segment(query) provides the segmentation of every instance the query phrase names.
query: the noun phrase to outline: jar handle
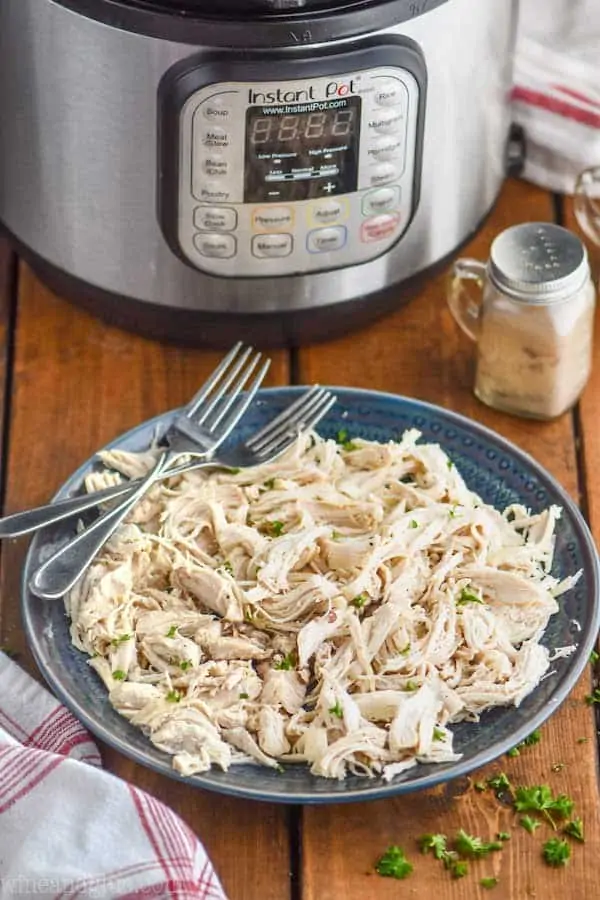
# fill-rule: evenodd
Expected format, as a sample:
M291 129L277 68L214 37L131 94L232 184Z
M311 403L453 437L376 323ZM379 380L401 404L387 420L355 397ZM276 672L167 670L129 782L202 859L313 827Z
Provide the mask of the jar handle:
M486 264L474 259L462 258L454 263L449 281L447 296L448 305L455 320L468 337L477 342L479 336L483 289L486 277ZM466 281L476 282L479 296L475 296L473 291L467 289L464 283Z
M582 230L590 240L596 244L600 244L600 166L584 170L577 180L574 198L574 209L577 220Z

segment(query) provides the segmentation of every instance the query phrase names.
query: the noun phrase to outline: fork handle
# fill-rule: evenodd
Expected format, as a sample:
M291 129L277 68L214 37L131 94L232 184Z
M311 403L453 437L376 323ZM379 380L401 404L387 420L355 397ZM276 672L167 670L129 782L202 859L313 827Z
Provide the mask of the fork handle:
M122 503L99 518L91 525L62 547L43 563L35 573L30 582L30 588L37 596L47 599L58 599L69 591L91 563L97 554L152 484L162 473L173 459L174 454L167 450L161 456L151 471Z
M0 540L7 538L15 538L35 531L41 528L70 518L84 511L95 508L105 502L121 497L125 499L135 489L142 484L143 479L139 478L87 494L68 498L0 518ZM169 478L196 469L214 466L215 462L201 461L194 461L163 470L155 479Z

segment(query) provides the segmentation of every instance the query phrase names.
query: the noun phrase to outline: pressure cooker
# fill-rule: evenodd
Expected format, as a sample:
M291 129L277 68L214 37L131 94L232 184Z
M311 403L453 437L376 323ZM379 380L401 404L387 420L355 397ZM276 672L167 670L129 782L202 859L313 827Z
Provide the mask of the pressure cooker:
M49 287L118 325L169 340L219 346L238 336L272 345L324 339L366 321L407 298L418 280L446 261L476 230L492 206L505 176L509 147L511 74L518 0L103 0L0 0L0 222Z

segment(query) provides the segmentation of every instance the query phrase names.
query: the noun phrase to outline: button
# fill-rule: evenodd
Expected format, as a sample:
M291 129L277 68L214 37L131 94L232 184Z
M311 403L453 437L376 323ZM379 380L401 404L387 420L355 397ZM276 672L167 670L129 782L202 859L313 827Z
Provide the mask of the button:
M368 128L374 131L385 134L391 134L399 131L404 121L404 116L403 111L393 108L383 108L373 112L368 121Z
M400 201L400 189L397 187L384 187L370 192L363 197L362 209L363 215L370 215L388 212L388 211L397 207Z
M343 200L335 199L330 199L313 203L309 208L310 217L314 223L322 226L333 224L338 221L347 217L348 211L347 203Z
M228 123L231 117L231 112L229 108L225 106L222 99L218 97L214 97L209 99L202 104L202 113L204 118L211 123L215 123L219 122Z
M202 129L200 141L205 147L216 148L228 148L230 145L230 136L224 129L217 127L210 128Z
M399 105L405 99L407 91L403 83L396 79L383 79L378 85L375 91L374 98L377 105L387 107Z
M371 243L386 239L392 236L399 226L400 218L396 213L392 215L382 215L376 216L364 222L361 228L361 241L364 243Z
M390 163L381 163L381 164L374 166L370 169L369 176L370 184L374 187L386 184L397 179L399 177L399 173L397 167Z
M307 247L309 252L316 253L335 251L341 248L345 245L347 232L345 227L341 226L319 229L309 232L307 239Z
M206 231L214 231L223 232L235 230L237 223L237 213L234 209L214 207L197 207L194 213L194 224L196 228Z
M293 247L293 242L292 235L288 234L267 234L254 236L252 242L252 253L255 257L262 258L267 258L284 257L291 254Z
M236 239L230 235L222 234L197 233L194 237L194 245L201 255L208 257L227 258L233 257L236 253Z
M291 227L293 223L293 213L289 208L281 207L275 207L269 208L266 207L255 210L252 219L254 230L275 231L280 231L284 228Z
M379 138L371 143L368 152L369 156L377 160L389 160L397 157L401 150L403 145L403 141L401 137L388 136Z
M231 193L227 185L216 182L202 182L196 183L194 192L197 199L210 203L221 203L229 201L231 197Z
M229 171L229 163L227 159L217 154L212 154L203 159L201 165L203 171L208 175L212 177L223 177L228 175Z

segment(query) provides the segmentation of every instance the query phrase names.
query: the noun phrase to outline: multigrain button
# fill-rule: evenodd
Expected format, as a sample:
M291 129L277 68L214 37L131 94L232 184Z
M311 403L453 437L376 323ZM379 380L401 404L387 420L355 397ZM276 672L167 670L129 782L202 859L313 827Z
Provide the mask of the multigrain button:
M373 217L365 221L361 228L361 241L364 243L371 243L387 239L393 235L399 226L400 218L398 214L391 214L389 215L381 215Z
M397 106L402 102L406 95L406 89L400 81L395 79L385 79L380 82L376 88L374 98L377 105L384 107Z
M237 246L235 238L227 234L198 233L194 237L194 243L199 253L205 257L230 258L235 255Z
M254 211L252 218L253 226L254 230L269 231L280 231L292 226L293 222L293 214L291 209L283 207L262 207Z
M400 200L400 191L399 187L385 187L371 191L364 196L362 206L363 215L369 216L384 213L396 208L399 204Z
M399 176L399 172L396 166L391 163L381 163L370 168L368 176L371 186L375 187L387 184L396 180Z
M346 244L346 228L342 226L318 229L309 232L307 239L307 247L310 253L320 253L334 251L341 249Z
M271 258L284 257L291 254L293 247L293 240L291 234L265 234L254 236L252 240L252 253L255 257L262 258Z
M373 131L384 134L393 134L401 129L404 119L403 111L396 108L384 108L374 110L368 120L368 128Z
M322 226L333 224L347 217L348 211L347 203L343 200L336 199L332 199L316 202L311 205L309 209L309 213L310 217L314 223Z
M403 144L401 137L387 136L382 136L372 142L369 148L368 153L370 157L378 161L380 160L385 161L396 158L400 154Z
M209 99L202 104L202 113L205 119L212 123L229 123L231 116L231 111L224 103L222 99L218 97L214 97Z
M208 207L197 207L194 213L194 223L195 227L203 231L224 232L235 230L237 223L237 214L236 210L230 208Z

